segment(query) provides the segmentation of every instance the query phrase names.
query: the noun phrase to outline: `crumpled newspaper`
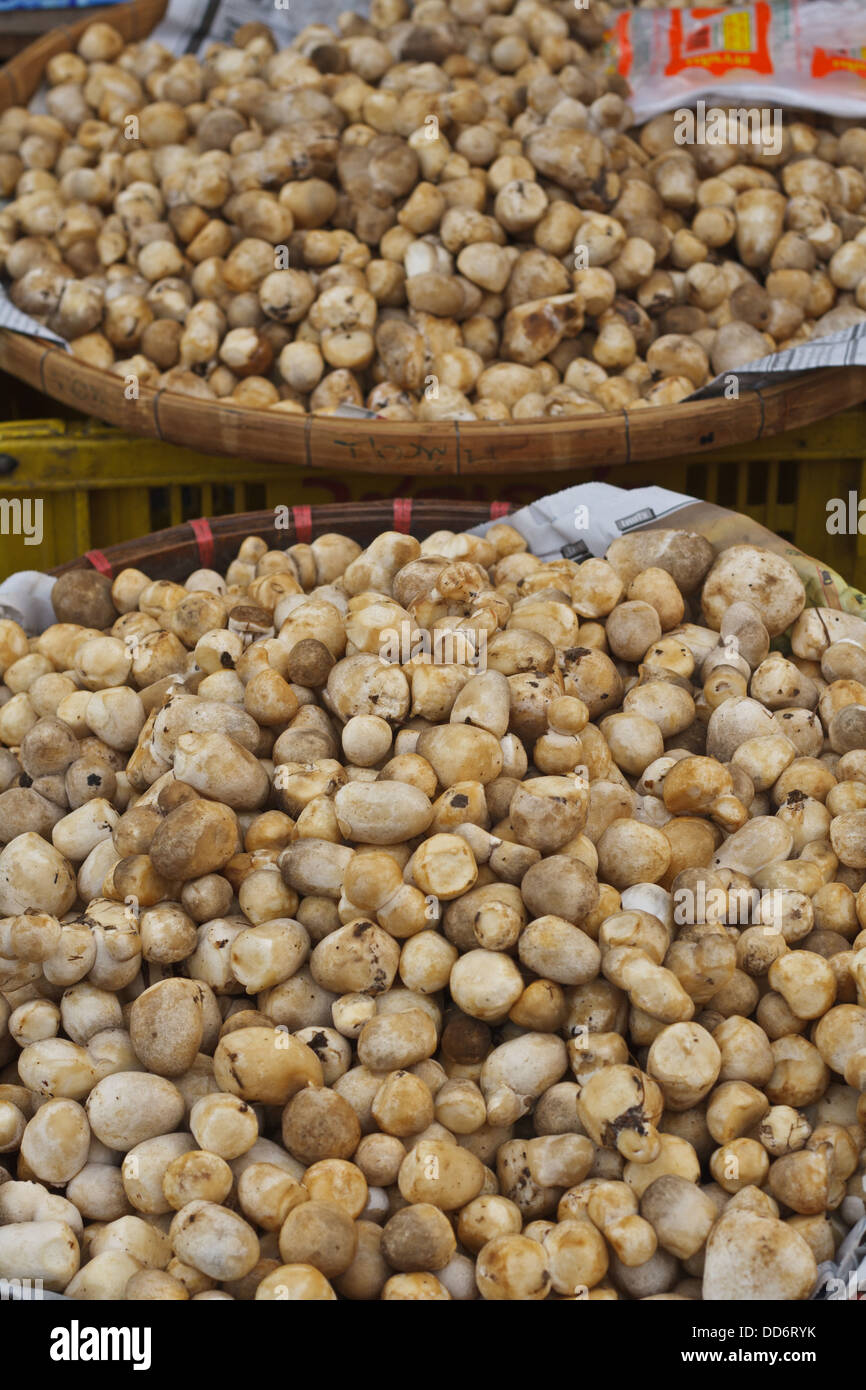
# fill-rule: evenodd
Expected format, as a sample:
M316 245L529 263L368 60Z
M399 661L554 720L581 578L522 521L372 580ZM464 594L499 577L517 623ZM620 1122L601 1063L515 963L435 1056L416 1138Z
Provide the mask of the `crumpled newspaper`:
M192 53L201 55L209 44L215 42L230 42L235 31L243 24L257 21L268 25L279 43L286 45L304 28L310 24L325 25L336 30L339 16L349 8L363 14L369 9L369 0L360 0L352 6L344 0L315 0L315 4L308 4L303 0L171 0L165 16L152 35L178 56Z
M837 1252L837 1260L824 1262L818 1266L818 1281L811 1297L813 1301L859 1301L866 1298L866 1216L863 1216L851 1229Z
M723 396L732 377L736 378L739 391L761 389L781 382L783 378L811 370L866 365L866 321L848 328L777 353L770 354L736 369L719 374L710 382L690 395L687 399L694 400Z
M840 609L866 618L866 597L821 560L808 555L747 516L683 494L654 486L626 490L598 482L587 482L544 497L505 518L528 540L532 552L544 560L562 557L577 559L603 555L613 539L639 529L669 527L691 530L704 535L718 551L736 544L751 544L775 551L791 561L803 581L809 605ZM473 530L480 535L496 522L488 521Z

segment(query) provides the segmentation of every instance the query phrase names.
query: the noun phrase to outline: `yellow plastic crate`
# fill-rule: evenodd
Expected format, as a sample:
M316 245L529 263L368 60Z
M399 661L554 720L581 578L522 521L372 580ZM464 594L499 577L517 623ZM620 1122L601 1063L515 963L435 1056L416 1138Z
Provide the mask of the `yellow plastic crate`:
M0 425L0 579L20 568L47 570L84 552L190 519L272 507L405 496L497 500L520 505L575 482L596 478L626 487L654 483L742 511L830 565L856 586L866 589L866 535L835 536L827 533L827 501L853 492L866 498L866 408L859 408L793 433L739 448L623 467L550 474L530 473L524 478L465 477L441 482L427 478L323 473L201 453L122 433L98 422L21 421ZM40 545L26 544L23 535L9 534L18 513L16 501L42 502L43 538Z

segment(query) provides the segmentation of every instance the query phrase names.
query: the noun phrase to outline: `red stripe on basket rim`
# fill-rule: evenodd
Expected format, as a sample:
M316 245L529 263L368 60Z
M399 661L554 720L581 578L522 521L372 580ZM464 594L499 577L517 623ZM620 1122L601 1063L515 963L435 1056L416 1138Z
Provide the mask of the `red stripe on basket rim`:
M312 540L312 520L311 507L307 505L297 505L292 508L292 516L297 542L308 543Z
M490 515L491 519L496 519L504 516L510 513L511 507L511 503L500 501L495 501L490 503Z
M411 527L413 500L409 498L394 498L393 503L393 518L395 530L402 533L408 534Z
M110 578L112 574L112 566L102 551L97 549L93 549L85 553L85 557L97 571Z
M206 518L192 519L189 523L196 539L198 545L200 564L205 568L212 568L215 554L215 542L210 523Z

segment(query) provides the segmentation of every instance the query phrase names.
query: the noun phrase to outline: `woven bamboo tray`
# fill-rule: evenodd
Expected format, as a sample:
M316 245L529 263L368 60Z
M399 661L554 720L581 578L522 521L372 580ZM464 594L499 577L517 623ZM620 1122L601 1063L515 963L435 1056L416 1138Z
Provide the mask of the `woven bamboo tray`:
M235 556L243 539L251 534L264 538L271 547L284 549L295 542L307 542L325 533L339 532L366 546L381 532L394 529L421 539L440 529L463 531L508 512L503 504L454 501L392 499L362 503L356 502L291 507L288 528L275 529L274 510L257 511L181 524L87 554L49 571L56 576L72 570L95 568L112 578L126 567L140 568L153 579L168 579L181 582L200 566L224 570Z
M42 37L47 31L79 21L86 13L79 7L65 5L43 9L13 9L0 12L0 62L5 61ZM93 21L111 21L114 6L109 4L87 9L86 14Z
M812 423L866 400L866 367L818 371L765 390L744 393L739 400L711 400L633 412L604 413L572 419L537 422L392 422L313 416L295 417L212 402L142 386L138 400L125 400L119 377L84 363L52 344L0 329L0 368L65 404L134 433L189 447L206 440L214 453L334 470L423 475L518 474L615 465L744 444ZM73 46L91 19L86 16L77 23L51 32L11 60L0 72L0 108L26 104L39 85L48 58ZM139 39L151 32L165 12L166 0L139 0L112 11L111 21L128 40Z

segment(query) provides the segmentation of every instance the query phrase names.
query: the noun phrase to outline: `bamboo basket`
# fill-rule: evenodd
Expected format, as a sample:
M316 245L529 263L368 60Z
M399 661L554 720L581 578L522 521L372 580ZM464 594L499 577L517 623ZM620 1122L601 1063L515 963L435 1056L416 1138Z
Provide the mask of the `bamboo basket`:
M633 412L618 412L539 422L400 422L315 416L297 417L204 401L142 385L138 399L126 400L119 377L78 360L58 346L0 329L0 368L69 406L133 433L181 445L194 445L205 438L214 453L347 472L430 476L526 474L618 465L744 444L812 423L866 400L866 368L855 367L812 372L768 389L746 392L737 400L710 400ZM50 33L13 58L0 72L0 109L26 104L39 85L46 63L54 54L70 49L91 20L89 16ZM141 0L112 10L111 22L129 41L146 37L163 16L167 0Z
M541 496L559 491L570 479L548 470L501 478L467 474L444 483L421 476L312 470L284 463L266 464L186 449L124 433L94 421L81 424L55 420L20 420L0 426L0 533L9 512L30 502L41 505L43 534L38 550L23 534L3 534L0 543L0 580L18 569L52 569L96 547L104 547L201 517L227 516L299 503L312 506L412 498L415 502L447 495L456 501L524 506ZM612 469L588 468L578 479L613 482L626 488L656 485L744 513L809 554L822 556L866 593L866 534L827 535L827 500L866 494L866 408L861 407L799 431L765 439L748 448L694 453Z
M285 548L297 542L308 542L325 533L340 532L365 545L385 530L397 530L421 539L440 529L461 531L508 513L507 504L429 500L393 499L385 501L341 503L289 508L289 527L276 529L273 510L251 512L186 523L94 551L49 571L56 576L77 569L95 568L112 578L126 567L140 568L151 577L181 582L202 566L224 570L235 556L242 541L248 534L262 537L274 548Z
M92 21L102 21L111 22L113 6L109 4L84 10L74 5L35 9L17 9L0 11L0 63L10 58L41 37L49 30L77 21L86 16Z

